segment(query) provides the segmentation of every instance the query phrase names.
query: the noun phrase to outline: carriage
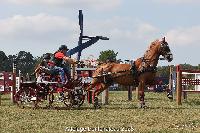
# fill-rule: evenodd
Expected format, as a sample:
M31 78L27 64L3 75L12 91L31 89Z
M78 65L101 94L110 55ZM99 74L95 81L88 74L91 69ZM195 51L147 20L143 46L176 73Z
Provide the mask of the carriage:
M32 81L27 81L20 83L19 91L15 94L15 100L18 106L22 107L23 108L27 106L32 106L35 108L40 107L41 103L45 102L47 107L53 107L53 103L57 102L62 103L68 108L77 108L81 106L84 102L85 98L84 92L84 88L88 86L88 83L85 83L82 79L82 78L73 79L73 78L69 80L66 84L63 85L60 81L60 77L58 75L54 76L50 75L46 73L40 73L40 77Z

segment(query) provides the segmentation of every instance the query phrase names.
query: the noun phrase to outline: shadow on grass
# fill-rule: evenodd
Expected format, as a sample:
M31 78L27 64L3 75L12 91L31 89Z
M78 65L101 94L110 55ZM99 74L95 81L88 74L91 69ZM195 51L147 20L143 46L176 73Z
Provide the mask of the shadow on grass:
M104 109L109 109L113 110L111 109L115 110L128 109L146 110L184 110L187 109L185 110L190 109L192 108L191 107L154 107L148 106L145 108L141 108L138 106L123 107L115 106L111 106L109 107L101 107ZM193 108L191 109L200 109L200 108Z
M149 97L151 98L146 98L146 100L147 100L150 101L148 100L152 101L156 100L157 101L163 101L163 98L155 97Z
M191 106L195 106L193 105L198 106L200 105L200 100L194 100L196 99L193 100L185 101L185 103Z
M70 110L106 110L104 109L109 110L119 110L128 109L132 110L130 109L135 110L148 110L146 111L151 110L184 110L191 109L191 107L152 107L148 106L145 108L139 108L141 107L134 105L136 106L131 105L133 106L128 106L124 107L124 106L119 107L121 106L105 105L100 105L102 106L98 109L96 109L92 106L86 106L77 108L61 107L36 107L38 108L30 107L26 107L23 109L31 109L36 110L40 109L45 110L58 110L56 111L63 110L67 110L65 111ZM195 109L200 109L200 108L192 108Z
M173 107L159 106L147 106L146 110L178 110L193 109L200 109L199 104L200 106L200 101L196 99L192 100L183 102L188 105L190 106L179 106L173 105ZM140 108L138 103L131 103L131 101L126 101L126 103L125 104L120 102L121 103L113 103L113 102L108 105L99 105L101 106L100 110L102 109L115 110L130 109L134 109L132 110L138 109L142 110L144 108ZM36 109L51 110L95 110L95 109L92 104L88 105L89 104L84 104L84 105L78 108L71 108L64 106L52 106L54 107L43 106L35 108L32 106L25 106L24 110L25 109L31 109L38 110ZM11 107L15 106L19 108L21 108L16 105L6 103L1 105L2 106L7 106ZM161 99L159 98L153 98L156 99Z
M36 107L24 106L26 107L21 108L23 107L19 107L17 108L26 109L38 110L42 109L43 110L86 110L94 108L92 107L82 107L76 108L62 107L52 106L54 107Z

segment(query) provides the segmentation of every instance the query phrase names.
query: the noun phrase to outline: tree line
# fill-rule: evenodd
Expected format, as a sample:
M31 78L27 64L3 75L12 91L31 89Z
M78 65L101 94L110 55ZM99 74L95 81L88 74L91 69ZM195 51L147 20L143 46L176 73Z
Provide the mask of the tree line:
M30 74L34 72L35 67L41 60L42 56L40 57L34 57L30 52L22 51L15 55L8 55L8 56L2 51L0 51L0 72L4 71L8 72L12 72L13 64L14 59L16 59L16 67L17 71L20 70L23 75L26 75L28 73ZM116 52L112 50L104 50L106 51L101 51L97 60L103 62L111 61L120 63L121 61L121 60L117 58L118 52ZM157 76L162 77L168 77L169 75L169 66L158 66L157 71ZM200 64L197 66L193 66L189 64L181 64L181 68L191 70L200 70ZM176 70L176 66L173 66L174 70Z
M13 67L13 63L15 60L16 66L17 73L20 70L23 75L27 75L25 74L30 73L28 74L32 73L34 70L36 65L40 59L40 57L35 57L29 52L24 51L20 51L18 54L14 55L8 55L8 56L2 51L0 51L0 72L4 71L7 72L12 72Z

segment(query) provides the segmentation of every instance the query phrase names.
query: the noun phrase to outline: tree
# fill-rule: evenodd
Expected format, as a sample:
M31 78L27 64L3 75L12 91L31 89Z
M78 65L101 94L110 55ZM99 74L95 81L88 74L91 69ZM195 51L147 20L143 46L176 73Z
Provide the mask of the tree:
M170 74L169 69L170 69L169 66L159 66L158 65L157 70L156 76L161 77L169 77L169 72Z
M8 67L6 67L8 59L8 58L4 52L2 51L0 51L0 71L7 71L6 68Z
M179 64L181 65L181 69L186 70L194 70L195 69L196 70L198 68L189 64L184 63L186 64L184 64Z
M17 56L16 58L17 66L17 70L20 70L24 76L26 73L32 73L34 69L36 61L32 54L30 52L20 51Z
M114 61L118 60L116 59L118 52L116 53L112 50L108 50L104 51L101 51L99 56L98 61L104 62L109 61Z
M200 64L198 64L197 69L200 70Z
M13 66L13 59L16 58L16 55L8 55L8 59L6 65L6 71L11 72L12 72Z

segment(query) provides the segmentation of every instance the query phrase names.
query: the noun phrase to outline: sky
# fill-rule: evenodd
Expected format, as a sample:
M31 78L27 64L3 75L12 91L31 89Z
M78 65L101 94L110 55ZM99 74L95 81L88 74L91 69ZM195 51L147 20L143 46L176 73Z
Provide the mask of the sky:
M134 60L142 56L147 49L150 43L156 39L160 39L165 36L174 57L173 61L169 63L166 61L159 61L159 65L174 65L187 63L188 64L196 65L200 64L200 61L198 57L200 48L200 19L199 15L200 11L200 0L0 0L0 50L5 52L6 55L13 54L17 54L20 50L30 52L35 56L40 56L45 53L50 52L52 53L56 51L60 45L65 44L71 49L78 45L79 30L78 19L78 10L83 10L84 18L84 35L93 36L105 36L110 38L110 40L101 40L99 41L82 52L82 60L93 56L97 59L101 51L108 50L113 50L118 53L117 58L123 60L127 59Z

